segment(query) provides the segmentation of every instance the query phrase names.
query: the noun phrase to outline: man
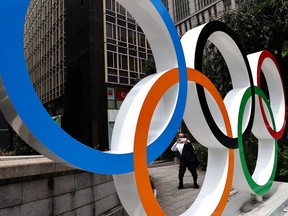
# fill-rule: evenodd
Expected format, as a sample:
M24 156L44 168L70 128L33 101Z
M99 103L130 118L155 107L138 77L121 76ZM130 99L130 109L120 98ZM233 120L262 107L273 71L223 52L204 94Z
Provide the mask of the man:
M196 156L194 153L194 148L190 142L187 138L185 138L183 133L179 133L177 141L174 144L171 149L173 151L178 151L180 154L180 162L178 178L179 178L179 184L178 189L183 189L183 178L187 167L188 169L191 173L193 178L194 184L194 188L199 188L199 186L197 183L197 177L198 177L196 168L198 165L198 161Z

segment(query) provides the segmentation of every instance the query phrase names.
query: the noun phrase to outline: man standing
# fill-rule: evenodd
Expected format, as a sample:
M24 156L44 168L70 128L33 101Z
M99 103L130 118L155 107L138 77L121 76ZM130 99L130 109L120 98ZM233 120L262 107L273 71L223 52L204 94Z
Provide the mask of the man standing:
M194 188L199 188L199 186L197 183L197 177L198 177L196 168L198 165L198 161L196 156L194 152L194 148L190 142L187 138L185 138L183 133L178 133L178 138L174 145L172 146L171 150L174 151L178 151L180 154L180 162L178 178L179 178L179 184L178 189L182 189L183 187L183 178L187 167L188 169L191 173L193 178L194 184Z

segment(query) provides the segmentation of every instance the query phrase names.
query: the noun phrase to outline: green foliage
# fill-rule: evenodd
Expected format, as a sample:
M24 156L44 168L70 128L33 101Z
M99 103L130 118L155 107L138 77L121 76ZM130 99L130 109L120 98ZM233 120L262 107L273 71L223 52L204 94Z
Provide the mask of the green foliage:
M143 75L139 78L142 79L147 76L152 74L156 73L156 66L154 60L154 58L149 58L144 62L143 66L142 70L143 68Z
M238 11L228 11L224 13L223 20L236 34L243 47L247 54L267 49L275 56L280 68L285 87L287 90L287 75L288 69L287 65L288 59L288 1L274 0L257 0L251 1L242 1ZM288 181L288 158L287 135L287 128L283 137L279 142L278 166L277 167L276 180L281 181ZM255 167L257 151L257 139L249 137L248 145L244 145L245 157L250 173L252 173Z
M283 181L288 182L288 145L288 133L287 128L281 140L279 140L278 145L278 161L276 177L275 179L278 181Z
M284 83L285 88L287 93L288 55L288 1L276 0L245 0L239 2L240 4L238 10L232 10L226 11L221 19L233 30L244 50L247 55L251 53L258 52L265 49L270 51L275 57L279 65ZM215 85L223 98L231 88L231 81L227 66L223 58L214 45L207 43L206 45L207 49L203 55L203 72ZM288 182L288 133L286 128L284 136L279 142L278 161L276 176L276 181L284 181ZM257 159L258 141L252 134L247 139L244 144L245 159L249 170L251 174L253 173ZM195 148L200 164L200 168L205 169L207 165L207 148L206 148L199 144L195 144Z
M38 155L39 153L32 148L27 144L14 132L13 131L12 142L12 146L10 150L11 151L4 151L0 152L0 156L15 156L32 155Z
M202 170L206 170L207 166L208 158L208 149L202 145L198 143L193 143L193 145L195 148L195 152L199 162L199 168Z
M279 65L284 83L285 89L287 89L287 77L288 69L287 65L288 59L288 1L274 0L245 0L240 2L238 10L229 10L224 13L222 19L234 32L240 43L244 49L244 53L248 54L260 51L266 49L270 51L275 57ZM203 57L203 68L204 72L215 85L223 97L231 87L231 82L226 82L230 79L226 64L218 50L212 45L208 43L206 51ZM279 142L279 147L278 164L276 176L276 180L281 181L288 181L288 163L287 128L285 134ZM244 144L245 159L250 173L253 173L257 159L258 143L257 139L251 135ZM260 87L265 91L265 85Z
M223 99L228 91L232 89L232 84L230 76L227 65L226 64L223 57L217 48L211 43L207 43L205 52L203 55L203 60L202 71L211 81L215 86L220 93Z
M285 41L283 46L282 53L282 58L284 58L288 56L288 41Z
M12 149L13 155L19 156L24 155L38 155L39 153L32 148L27 144L15 133L13 134Z
M245 159L250 175L252 175L255 169L256 165L257 158L258 146L258 141L251 133L245 141L244 140L243 146Z
M288 48L288 1L274 0L247 0L241 2L238 10L230 10L225 12L222 19L236 34L246 53L248 54L266 49L274 54L284 76L285 74L284 81L288 71L286 66L288 58L287 52Z
M173 160L175 156L176 157L178 156L177 153L176 153L172 151L171 150L171 149L173 145L176 141L176 139L173 139L169 146L166 149L157 159L158 160Z

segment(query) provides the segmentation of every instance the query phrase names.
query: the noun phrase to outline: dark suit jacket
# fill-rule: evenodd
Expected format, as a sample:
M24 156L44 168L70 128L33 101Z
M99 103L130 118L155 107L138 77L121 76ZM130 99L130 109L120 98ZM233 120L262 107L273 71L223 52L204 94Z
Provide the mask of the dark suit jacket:
M191 143L188 143L184 145L182 154L180 159L186 161L194 163L198 165L199 162L198 161L197 157L194 152L194 149Z

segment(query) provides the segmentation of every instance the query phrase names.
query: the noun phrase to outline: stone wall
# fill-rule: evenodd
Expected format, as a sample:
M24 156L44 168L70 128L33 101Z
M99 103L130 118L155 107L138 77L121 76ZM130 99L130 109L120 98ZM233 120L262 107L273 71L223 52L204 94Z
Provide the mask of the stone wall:
M6 157L0 157L0 215L10 216L39 216L63 215L68 216L86 216L111 215L115 216L126 215L117 195L111 175L103 175L95 174L74 169L65 166L54 162L41 156L27 158L15 157L15 160L5 160Z

